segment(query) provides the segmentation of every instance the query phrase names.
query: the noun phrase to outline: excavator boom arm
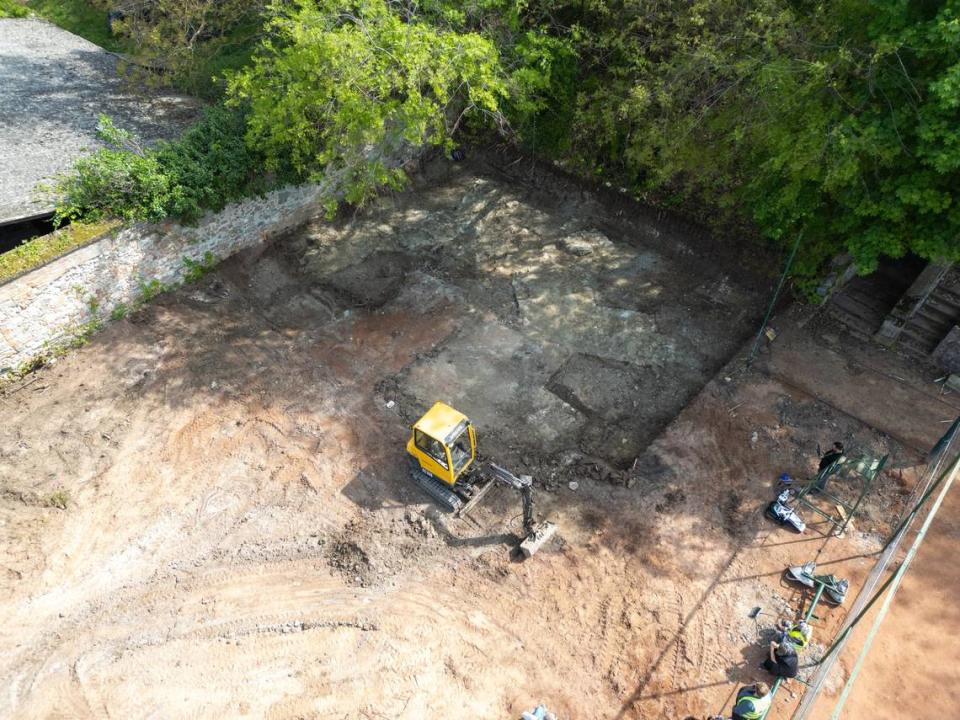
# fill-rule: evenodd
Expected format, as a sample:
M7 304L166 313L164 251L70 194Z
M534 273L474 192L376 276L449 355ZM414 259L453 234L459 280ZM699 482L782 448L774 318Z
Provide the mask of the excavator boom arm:
M532 478L525 476L518 477L509 471L493 463L489 463L493 479L520 492L522 501L524 533L528 535L535 530L534 505L532 493Z

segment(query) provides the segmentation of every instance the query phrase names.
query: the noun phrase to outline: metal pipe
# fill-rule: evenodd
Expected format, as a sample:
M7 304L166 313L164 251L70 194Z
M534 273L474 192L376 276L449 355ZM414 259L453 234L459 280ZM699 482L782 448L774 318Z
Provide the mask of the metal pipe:
M905 523L892 535L892 539L880 553L880 557L872 569L854 603L851 611L844 622L844 629L850 625L850 619L860 615L860 611L873 595L880 581L881 574L886 570L915 517L909 514ZM915 494L925 494L937 477L946 477L946 471L941 475L941 469L960 428L960 417L940 439L928 455L929 461L935 463L924 479L924 487L915 489ZM831 652L829 659L826 655L818 665L816 675L809 690L805 693L793 715L793 720L806 720L812 712L821 688L840 652Z
M903 566L903 562L897 570L888 577L858 614L850 621L821 658L818 664L823 662L843 643L850 632L866 614L895 579ZM933 482L924 494L887 542L881 552L885 551L890 544L915 515L933 492L944 480L949 474L951 483L960 461L959 455L954 464L944 470L934 483Z
M807 612L804 617L804 622L809 622L813 615L813 613L826 587L825 583L819 581L815 581L818 586L817 590L811 602L811 604Z
M815 609L821 598L826 586L824 582L815 581L818 587L811 601L810 606L804 616L804 622L809 622L813 615ZM761 716L760 720L764 720L773 707L772 702L778 689L782 684L784 678L778 676L771 689L771 705Z
M893 573L888 577L861 611L857 615L843 630L816 664L822 664L837 648L841 646L850 632L872 607L889 586L892 582L897 573Z
M930 496L943 481L952 471L952 467L947 467L923 494L908 514L904 518L889 538L880 552L884 552L904 528L910 523L922 506Z
M756 355L762 335L773 312L780 293L790 270L804 233L803 228L798 234L797 238L790 254L783 272L780 277L778 284L755 340L747 360L746 365L749 367Z
M842 535L848 525L850 520L859 508L864 498L871 488L876 478L880 473L885 465L889 455L884 455L879 462L878 466L874 469L868 481L865 482L863 489L852 509L849 509L838 534ZM844 510L848 509L844 505Z

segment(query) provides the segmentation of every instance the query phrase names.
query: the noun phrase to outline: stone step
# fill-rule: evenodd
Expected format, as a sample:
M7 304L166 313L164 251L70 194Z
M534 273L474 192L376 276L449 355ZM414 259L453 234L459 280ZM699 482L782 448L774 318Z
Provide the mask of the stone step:
M924 342L919 342L904 332L898 339L896 347L899 352L918 358L929 359L932 348L928 348L928 344Z
M960 308L956 308L944 305L941 301L931 297L926 301L917 314L924 315L937 322L949 324L956 324L960 318Z
M827 314L834 324L841 326L843 331L863 341L870 341L875 331L869 325L864 323L861 319L845 312L832 309Z
M960 271L955 268L943 278L932 294L940 296L949 303L960 306Z
M854 318L875 331L881 324L886 314L882 309L858 294L840 293L834 297L831 302L833 311Z
M846 296L868 306L875 307L881 311L885 311L886 306L892 303L890 300L882 296L884 294L879 289L861 285L848 285L837 295L842 296Z
M913 345L922 356L928 356L938 344L942 336L938 337L925 330L919 328L913 324L909 324L903 327L897 341L898 345L906 350L909 345Z
M955 319L960 317L960 297L939 289L930 295L924 305L924 307L931 307L939 312Z
M915 328L919 331L934 337L941 337L947 333L952 328L954 323L950 320L945 319L941 317L929 315L922 311L910 319L906 326Z

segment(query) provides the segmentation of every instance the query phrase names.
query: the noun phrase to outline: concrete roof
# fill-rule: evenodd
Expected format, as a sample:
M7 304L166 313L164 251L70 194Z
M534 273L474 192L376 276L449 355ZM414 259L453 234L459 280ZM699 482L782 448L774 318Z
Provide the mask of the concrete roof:
M130 130L148 142L174 136L196 116L198 102L181 96L136 95L117 73L117 57L84 39L46 22L33 19L0 19L0 224L52 211L52 202L37 197L35 185L67 169L75 159L101 145L95 135L99 113L110 115L119 127Z

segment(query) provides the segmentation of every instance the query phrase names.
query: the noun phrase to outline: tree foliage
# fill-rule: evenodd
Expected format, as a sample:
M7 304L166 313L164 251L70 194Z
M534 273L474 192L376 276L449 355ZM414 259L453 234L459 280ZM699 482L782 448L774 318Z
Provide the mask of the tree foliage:
M24 18L30 16L30 9L17 0L0 0L0 18Z
M491 42L477 33L464 33L425 22L419 14L398 12L385 0L300 0L273 3L268 37L249 68L230 77L228 91L232 104L249 107L248 143L264 151L270 168L286 162L299 172L314 178L334 179L345 200L358 203L381 186L401 184L404 176L398 165L422 145L444 145L469 114L495 115L503 89L497 51Z
M172 85L197 94L209 94L216 91L210 76L244 63L249 59L250 40L258 31L265 2L254 0L99 0L104 9L117 13L111 23L114 32L131 46L135 61L127 64L126 71L140 81L150 84Z
M560 158L587 175L611 180L651 199L693 198L716 211L751 220L766 237L789 243L805 228L798 273L815 276L829 256L846 249L864 272L872 270L882 255L898 257L910 251L927 258L960 259L960 155L960 5L959 1L767 0L733 3L729 0L587 1L539 0L526 5L525 15L539 33L567 42L579 60L573 109Z
M911 251L927 258L960 259L960 86L960 3L916 3L896 2L872 4L841 2L816 7L809 17L811 51L784 66L793 73L787 82L762 74L757 87L778 102L778 118L752 131L746 162L757 171L745 181L743 196L760 226L773 238L791 236L804 226L816 242L805 255L807 269L814 270L823 254L845 246L865 272L875 269L879 256L899 257Z

